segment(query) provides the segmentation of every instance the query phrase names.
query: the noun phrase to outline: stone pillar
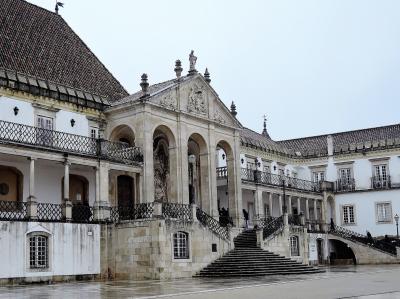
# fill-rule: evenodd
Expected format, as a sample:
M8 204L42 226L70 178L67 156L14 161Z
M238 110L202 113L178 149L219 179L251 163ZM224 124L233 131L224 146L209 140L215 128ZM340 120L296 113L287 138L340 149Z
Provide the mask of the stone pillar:
M288 215L289 214L285 213L283 215L283 225L286 227L288 227L289 223L288 220L289 222Z
M154 202L154 204L153 217L157 218L158 216L158 218L162 216L162 203L158 202Z
M262 197L263 191L261 190L257 187L254 195L254 199L255 215L255 219L256 221L263 218L263 214L262 201Z
M310 219L309 210L309 200L307 197L305 200L305 211L306 209L305 214L306 221L308 221Z
M66 159L64 163L64 183L63 187L64 189L62 210L63 214L63 219L67 221L71 221L72 219L72 204L69 197L69 168L71 164L67 159Z
M283 214L283 208L282 201L282 197L279 193L278 195L279 207L279 216L282 216Z
M270 193L268 193L268 200L270 215L271 217L273 214L273 203L272 194Z
M313 208L314 206L313 210L314 216L314 220L316 221L318 220L317 207L317 200L315 199L313 199L313 206L314 204Z
M32 220L36 220L38 215L37 214L37 203L35 195L35 162L36 158L30 157L28 159L30 162L30 166L29 187L29 195L27 199L27 214L28 218Z
M96 184L95 189L96 195L95 193L94 212L94 219L100 221L104 221L110 218L110 208L107 200L107 202L102 201L101 190L101 167L100 165L96 167L95 168L95 172Z
M286 196L288 197L288 202L287 209L288 215L291 215L292 213L292 196L290 195Z
M191 207L192 211L193 223L197 223L198 221L196 214L197 216L197 206L196 204L192 204Z
M297 207L298 213L300 216L301 212L301 198L299 197L297 197Z

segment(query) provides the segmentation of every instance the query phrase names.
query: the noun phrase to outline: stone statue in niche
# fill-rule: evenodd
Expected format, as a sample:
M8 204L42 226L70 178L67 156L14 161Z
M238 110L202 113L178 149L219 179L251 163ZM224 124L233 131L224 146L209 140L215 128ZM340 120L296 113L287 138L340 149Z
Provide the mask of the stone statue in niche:
M159 137L154 140L153 146L154 168L154 174L155 202L168 202L168 192L169 170L169 164L168 143L163 137Z
M206 102L204 98L203 91L201 88L197 87L192 87L189 94L188 102L188 106L187 108L188 112L191 112L203 114L207 114L207 107Z
M160 105L165 108L173 110L175 110L177 109L176 105L176 101L175 100L172 96L173 95L169 94L165 96L160 100Z

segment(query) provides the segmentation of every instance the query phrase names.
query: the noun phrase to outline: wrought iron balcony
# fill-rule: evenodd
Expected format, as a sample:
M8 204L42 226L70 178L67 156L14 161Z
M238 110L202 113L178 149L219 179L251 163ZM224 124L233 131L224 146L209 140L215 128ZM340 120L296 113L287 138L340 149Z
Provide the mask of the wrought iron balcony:
M227 167L220 167L216 168L217 179L218 178L227 178L228 174Z
M349 179L347 178L343 178L345 179L340 179L336 181L335 186L335 191L338 192L351 192L355 191L355 182L354 178Z
M386 176L384 179L382 176L373 176L371 179L371 188L375 190L385 189L389 189L392 188L391 180L390 176Z
M320 183L316 182L309 181L296 178L290 177L274 174L267 172L263 172L249 169L245 168L241 168L241 177L243 181L256 183L266 185L281 186L285 186L286 188L306 191L313 192L320 192Z
M4 144L19 145L32 148L37 148L60 152L93 157L128 164L140 163L143 162L143 156L141 148L135 147L130 147L128 144L120 142L112 142L107 140L99 139L52 130L44 129L0 120L0 143Z

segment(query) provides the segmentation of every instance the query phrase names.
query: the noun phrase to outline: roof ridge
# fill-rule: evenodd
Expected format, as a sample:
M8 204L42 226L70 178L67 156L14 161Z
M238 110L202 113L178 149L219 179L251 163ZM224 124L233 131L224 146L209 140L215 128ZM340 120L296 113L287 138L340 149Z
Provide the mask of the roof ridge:
M58 14L55 12L47 9L36 4L29 2L26 0L18 0L26 3L27 3L27 4L35 7L45 11L53 14L62 18L60 14Z
M372 127L347 131L338 132L334 133L330 133L318 135L302 137L299 138L287 139L276 141L277 142L294 141L298 140L313 139L320 137L326 137L330 135L333 136L335 136L343 134L358 132L370 130L386 128L398 126L400 125L400 123L395 123L397 124L385 125L376 127Z

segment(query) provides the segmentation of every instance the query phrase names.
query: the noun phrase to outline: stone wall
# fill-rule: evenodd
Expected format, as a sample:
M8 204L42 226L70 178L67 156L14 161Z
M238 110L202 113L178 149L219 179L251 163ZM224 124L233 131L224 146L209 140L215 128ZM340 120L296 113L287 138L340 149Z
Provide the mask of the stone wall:
M150 220L139 220L125 223L115 224L111 224L102 228L101 238L102 274L103 278L116 279L132 279L136 280L153 279L166 279L186 277L191 277L204 267L214 260L220 257L231 249L231 242L222 239L203 226L199 222L189 223L160 219L154 219ZM183 231L189 234L189 246L190 254L189 259L181 260L174 260L173 253L172 234L178 231ZM216 244L217 249L216 252L212 252L212 244Z
M261 242L261 248L268 251L290 258L294 260L305 264L309 264L309 251L308 236L307 231L305 228L297 226L284 226L274 234L269 237ZM297 236L299 241L299 256L291 256L290 249L290 236Z

